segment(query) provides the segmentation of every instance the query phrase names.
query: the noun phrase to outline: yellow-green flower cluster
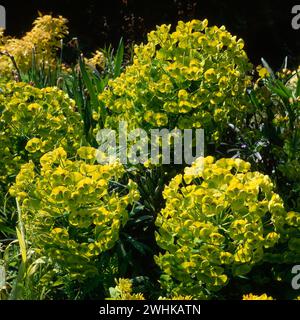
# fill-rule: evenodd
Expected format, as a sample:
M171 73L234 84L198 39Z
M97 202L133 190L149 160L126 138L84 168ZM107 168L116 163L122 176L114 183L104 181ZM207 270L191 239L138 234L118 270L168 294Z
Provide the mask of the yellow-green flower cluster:
M129 214L127 208L135 202L139 196L136 184L131 181L125 186L121 188L119 182L125 172L123 166L118 162L108 165L100 165L96 163L96 149L89 147L81 147L77 152L77 158L73 160L68 159L66 151L60 147L42 156L40 160L41 169L39 173L35 173L35 165L31 162L24 165L17 177L15 185L10 189L10 193L19 200L26 232L29 240L38 255L47 257L64 272L69 272L71 277L82 279L87 276L97 274L96 261L100 254L112 248L115 244L119 237L119 230L126 224Z
M55 147L62 146L68 150L76 150L80 145L82 137L82 121L80 115L75 109L75 102L68 97L67 94L55 87L39 89L24 83L9 82L0 88L0 142L1 148L0 171L0 184L6 189L8 184L11 182L18 172L22 163L26 162L30 159L37 162L41 155L51 150Z
M39 16L34 22L32 30L28 32L20 39L5 37L3 33L0 33L0 52L6 52L13 56L21 72L28 72L32 65L32 60L34 55L36 64L43 64L45 68L53 66L55 65L57 50L61 45L60 41L68 34L67 21L66 19L60 16L56 18L49 15ZM0 76L11 77L14 67L12 61L8 56L2 55L0 58Z
M106 61L105 56L102 51L96 50L92 55L92 57L90 58L85 58L84 60L87 65L91 68L93 69L97 69L101 71L105 68Z
M125 279L121 278L117 280L116 281L116 287L112 288L110 288L110 298L106 299L108 300L145 300L144 294L140 293L133 293L133 285L131 280L129 279ZM177 296L167 297L159 297L158 300L193 300L193 296L185 296L175 295Z
M243 295L243 299L241 300L274 300L273 297L269 296L266 294L259 295L255 295L250 293L251 294Z
M163 271L162 282L168 286L173 283L177 294L187 294L196 297L203 297L204 291L213 292L217 291L226 285L232 277L245 275L257 264L263 261L266 254L281 241L287 241L287 234L291 235L300 230L300 219L298 214L286 213L281 197L273 191L274 187L269 177L258 172L250 172L250 163L237 159L221 159L215 162L212 157L198 159L191 167L186 168L185 173L176 176L165 189L163 194L166 201L165 207L157 217L156 225L159 229L156 237L158 245L165 251L155 258L156 262ZM289 247L293 244L294 256L300 252L295 249L298 238L289 239ZM287 225L291 228L287 232Z
M121 278L117 280L116 281L116 287L112 288L110 288L110 296L111 297L106 300L145 300L143 294L139 293L133 293L132 282L130 279L125 279Z
M132 128L137 127L149 128L156 127L164 127L186 129L203 128L212 133L222 129L229 122L237 123L242 120L247 109L244 94L247 87L250 83L250 78L247 74L251 67L244 49L244 42L229 33L224 27L208 27L208 21L194 20L186 23L179 22L174 33L170 31L171 25L162 25L148 35L148 42L135 47L133 62L119 78L110 81L108 89L99 96L100 103L109 109L109 115L106 119L106 126L115 128L120 120L128 122Z
M193 297L191 296L184 296L176 295L178 296L174 296L170 298L163 297L159 297L158 301L159 300L193 300Z

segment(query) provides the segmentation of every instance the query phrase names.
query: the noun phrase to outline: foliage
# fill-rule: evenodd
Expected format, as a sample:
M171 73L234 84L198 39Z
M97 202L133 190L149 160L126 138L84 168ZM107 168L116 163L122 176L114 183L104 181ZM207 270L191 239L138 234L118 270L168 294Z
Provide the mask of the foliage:
M102 128L104 124L106 112L103 107L100 114L98 113L99 105L97 96L105 89L110 79L113 79L120 75L123 67L124 49L123 41L121 40L117 49L116 52L110 48L102 52L96 51L91 59L87 59L81 54L78 58L78 65L72 68L72 71L62 75L63 82L63 86L68 93L70 97L74 99L84 122L84 133L85 137L90 144L96 146L96 143L93 131L97 124Z
M250 99L254 107L254 112L246 126L239 132L240 138L245 146L244 150L240 150L240 156L244 158L252 158L259 170L266 172L273 178L277 185L278 191L283 198L287 207L291 210L299 211L300 207L299 199L300 185L299 165L300 155L300 138L299 134L300 122L300 90L299 71L292 71L284 69L276 75L263 59L265 67L259 67L259 73L260 77L254 85L253 90L249 91Z
M37 299L44 299L48 293L42 279L43 271L48 267L45 260L42 258L35 259L33 250L28 247L23 222L22 223L21 210L17 201L18 220L18 224L16 228L16 239L5 239L4 243L6 242L9 244L5 246L0 246L0 265L3 269L3 274L4 286L0 290L0 299L7 299L11 300L22 299L28 299L32 300Z
M300 199L299 71L283 70L276 74L263 59L255 79L242 40L231 35L224 27L209 27L207 21L179 22L175 29L164 24L148 34L147 43L135 46L131 65L126 67L126 54L122 39L116 51L109 46L88 56L82 53L77 37L65 44L62 40L67 33L66 19L41 16L35 21L33 29L19 40L0 35L0 140L1 148L0 171L0 278L5 269L6 280L0 291L0 299L104 299L129 300L157 299L162 300L188 300L205 298L257 300L285 298L294 299L296 292L290 292L291 266L299 263L300 257ZM147 131L154 128L205 129L207 157L198 159L190 168L182 165L155 166L151 160L141 165L122 165L117 160L108 164L99 164L96 135L99 129L119 129L119 121L127 121L129 129L142 128ZM68 45L74 50L75 58L72 64L65 64L63 53Z

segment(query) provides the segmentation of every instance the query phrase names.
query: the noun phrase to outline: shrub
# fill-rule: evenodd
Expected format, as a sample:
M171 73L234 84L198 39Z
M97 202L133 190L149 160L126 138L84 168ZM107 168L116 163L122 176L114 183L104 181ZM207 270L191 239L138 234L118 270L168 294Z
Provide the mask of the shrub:
M213 295L227 284L233 278L243 276L250 272L252 268L263 262L265 257L269 261L273 257L273 263L282 263L287 262L279 252L273 256L273 251L276 245L289 241L290 251L285 247L283 255L295 262L300 256L295 244L299 242L300 218L295 214L286 212L281 198L273 191L274 187L269 177L257 172L250 172L250 163L237 159L222 159L215 162L212 157L198 159L192 166L186 169L184 175L177 175L164 190L166 205L157 217L156 224L159 229L156 237L158 245L165 251L156 257L156 262L163 271L162 283L170 292L180 294L187 294L200 298Z
M208 27L207 20L202 21L195 20L185 23L179 21L175 32L171 32L171 25L162 25L148 35L148 42L135 47L133 62L120 77L109 82L109 88L99 96L100 103L108 109L108 115L106 119L106 127L116 128L119 121L128 121L130 128L140 127L144 129L155 127L164 127L185 129L198 128L205 128L207 134L213 134L216 139L230 121L237 123L242 120L247 109L245 99L245 90L250 83L250 78L247 74L251 67L245 52L243 40L235 38L223 27Z
M119 238L119 230L127 223L130 207L138 198L137 186L129 180L128 187L120 187L119 181L123 176L125 171L122 165L116 162L110 165L100 165L95 163L95 149L88 147L82 147L78 150L76 159L72 160L68 159L66 151L60 147L42 156L40 162L42 170L38 174L32 162L23 165L21 170L16 179L16 184L9 190L20 202L22 216L28 240L38 256L45 256L55 265L58 273L66 274L72 279L82 280L90 276L100 275L101 271L97 269L96 264L97 260L102 253L111 249Z
M13 181L19 170L22 163L32 160L36 163L38 163L40 156L56 147L61 146L68 150L74 150L79 147L82 139L82 122L79 113L76 112L74 101L69 98L64 92L55 87L49 88L39 89L27 84L23 83L8 82L5 86L1 87L0 96L0 142L2 149L0 163L0 184L5 192L8 190L7 186Z
M37 64L42 64L47 68L55 67L57 48L61 47L61 41L67 33L68 35L67 20L60 16L57 19L49 15L39 16L34 22L32 30L28 32L20 39L12 38L4 36L3 31L0 35L0 52L10 54L14 58L18 68L23 73L28 72L31 68L33 62ZM2 55L0 58L0 75L11 79L12 71L16 69L10 58L6 55ZM33 56L36 60L33 61Z

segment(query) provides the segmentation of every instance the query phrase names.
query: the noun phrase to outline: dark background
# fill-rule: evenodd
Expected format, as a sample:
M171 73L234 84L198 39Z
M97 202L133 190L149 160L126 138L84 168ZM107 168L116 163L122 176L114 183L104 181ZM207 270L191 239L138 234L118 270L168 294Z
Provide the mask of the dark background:
M106 46L110 44L116 46L122 36L128 45L133 42L137 43L145 40L147 32L151 31L157 24L168 23L176 24L178 20L189 20L195 18L201 19L208 18L210 24L225 25L229 31L245 40L247 52L252 62L258 64L261 57L265 58L274 69L279 68L282 64L285 56L289 56L289 66L292 67L300 64L300 30L293 30L291 25L292 15L291 10L294 5L300 4L300 0L289 1L281 0L255 0L251 1L221 0L107 0L88 0L82 1L62 0L0 1L0 4L5 5L7 12L7 33L18 37L31 28L32 21L37 17L38 12L65 16L69 21L70 37L78 37L83 51L88 52L97 48Z

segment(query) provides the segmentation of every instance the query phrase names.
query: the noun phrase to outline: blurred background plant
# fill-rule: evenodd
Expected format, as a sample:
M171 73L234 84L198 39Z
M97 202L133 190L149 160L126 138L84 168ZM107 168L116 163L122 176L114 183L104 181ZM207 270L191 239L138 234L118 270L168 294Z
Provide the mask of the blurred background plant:
M109 1L89 0L75 2L71 0L32 0L29 6L26 2L10 0L2 0L1 4L7 8L7 33L19 38L30 26L39 9L44 15L52 12L54 16L61 15L69 20L70 31L69 38L79 37L83 52L88 53L110 45L117 48L120 38L124 39L125 47L130 50L133 44L137 44L144 41L148 32L155 29L156 25L167 24L175 25L179 21L190 21L194 19L202 20L206 18L214 25L225 25L230 32L245 40L248 55L254 64L259 64L261 56L265 57L275 69L279 69L283 57L288 55L292 68L300 64L300 40L296 31L291 28L291 9L294 3L290 1L258 0L253 0L245 6L243 2L234 0L228 0L224 1L216 0L207 1L203 0L153 0L145 2L138 0L113 0ZM66 52L66 56L71 59L73 55Z
M56 68L56 59L57 51L61 46L61 40L68 34L67 21L65 18L61 17L55 18L49 15L39 16L34 22L32 30L26 33L21 39L6 37L2 31L0 37L0 71L1 77L11 78L13 73L16 78L20 77L20 72L26 73L31 69L33 64L42 64L47 69ZM14 70L17 65L18 70Z

